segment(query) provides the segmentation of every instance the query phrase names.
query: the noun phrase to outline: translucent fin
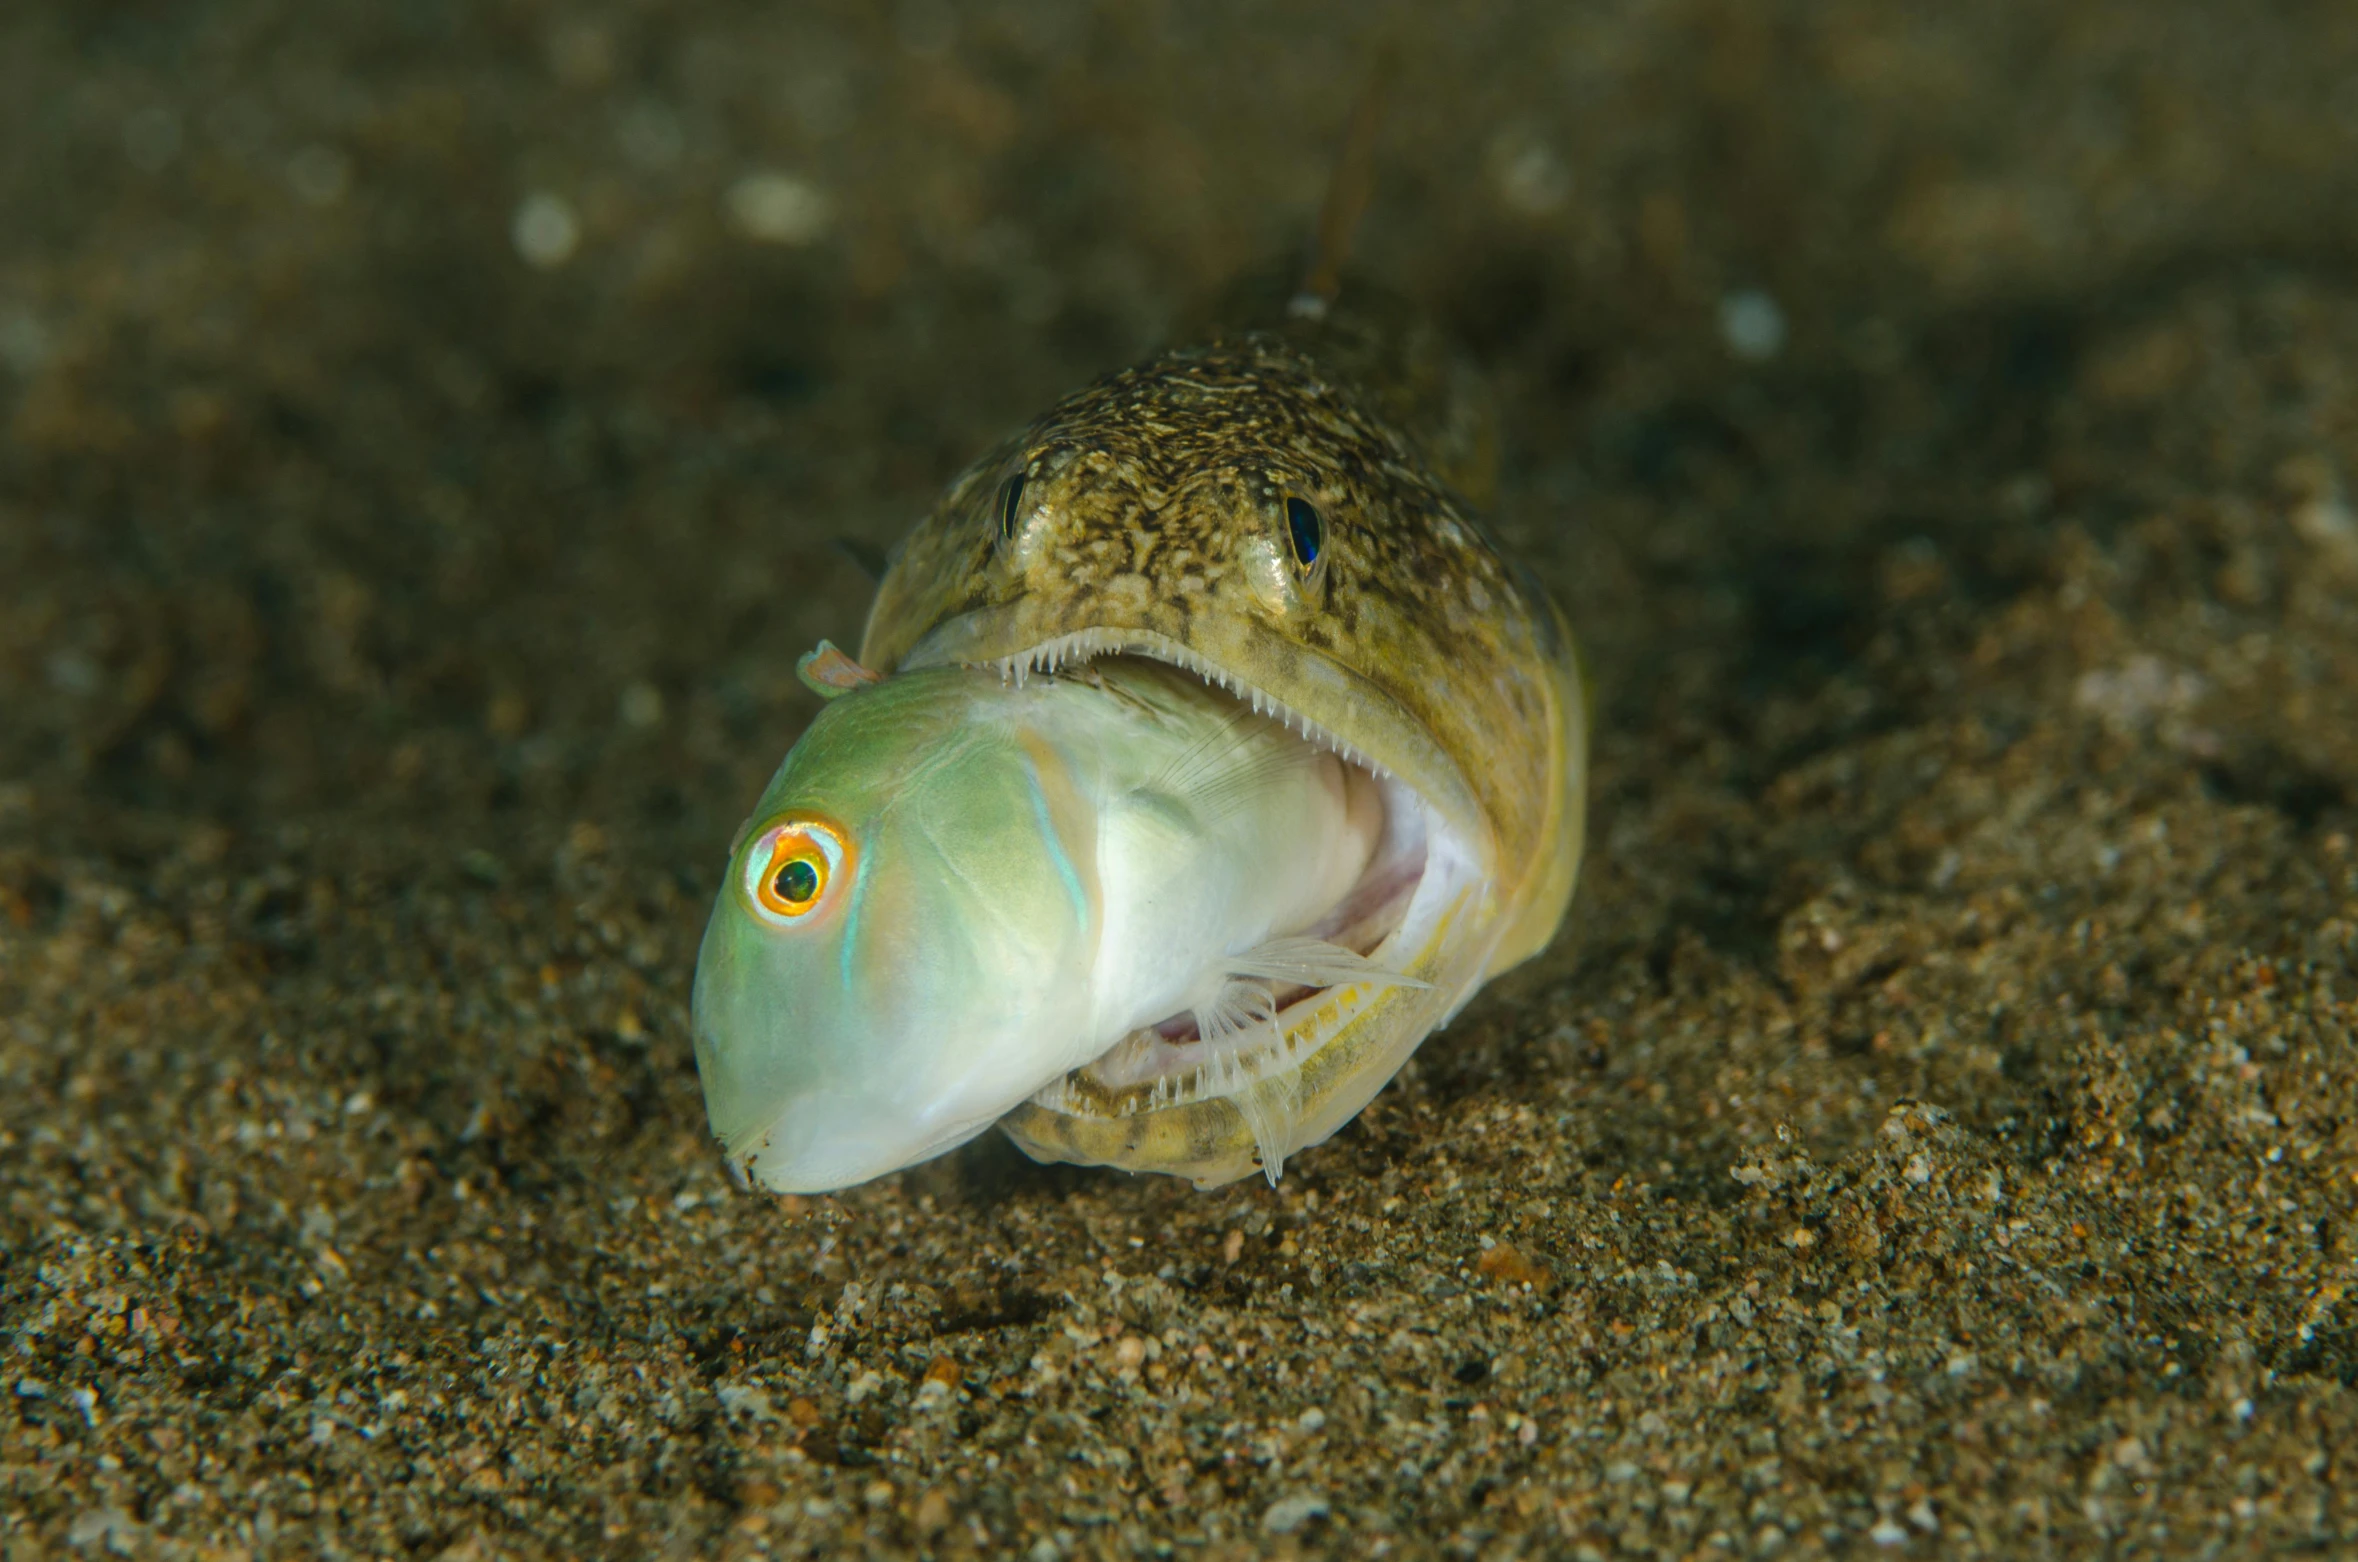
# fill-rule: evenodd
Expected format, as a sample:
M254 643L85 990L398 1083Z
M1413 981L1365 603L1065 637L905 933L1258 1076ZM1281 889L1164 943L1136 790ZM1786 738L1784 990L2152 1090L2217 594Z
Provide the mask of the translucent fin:
M1229 976L1212 999L1194 1009L1207 1074L1245 1074L1238 1087L1226 1095L1254 1136L1263 1171L1272 1187L1277 1185L1300 1122L1298 1076L1290 1067L1260 1078L1251 1064L1239 1069L1240 1055L1250 1048L1281 1043L1275 998L1267 980L1317 987L1353 984L1403 985L1422 988L1431 985L1381 968L1350 950L1312 937L1275 938L1223 962Z
M1217 726L1175 757L1147 785L1150 790L1189 793L1219 773L1230 755L1248 739L1248 724L1259 724L1266 719L1247 712L1239 711L1226 716Z
M1174 797L1206 824L1221 820L1253 801L1274 784L1302 768L1319 762L1320 752L1306 743L1269 743L1265 741L1273 722L1267 717L1241 712L1179 756L1140 791Z
M1273 993L1264 981L1227 979L1211 999L1193 1009L1199 1037L1207 1049L1223 1054L1240 1050L1230 1039L1258 1030L1272 1030L1276 1012Z
M1273 938L1250 950L1226 958L1223 968L1235 976L1264 978L1314 988L1348 985L1374 985L1428 988L1430 984L1384 968L1347 948L1312 937Z
M1230 768L1185 795L1198 819L1209 825L1253 804L1286 778L1321 761L1323 754L1306 744L1292 744L1266 751Z
M1289 1070L1274 1077L1253 1082L1228 1097L1254 1136L1264 1174L1273 1188L1278 1185L1300 1116L1296 1074Z
M882 675L862 665L828 641L821 640L816 649L800 657L797 662L797 673L804 685L823 699L833 699L865 685L881 681Z

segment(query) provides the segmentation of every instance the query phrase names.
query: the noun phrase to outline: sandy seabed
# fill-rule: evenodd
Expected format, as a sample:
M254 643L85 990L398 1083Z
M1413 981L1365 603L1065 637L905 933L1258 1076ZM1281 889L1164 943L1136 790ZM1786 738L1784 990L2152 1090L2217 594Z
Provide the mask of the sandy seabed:
M685 1555L2220 1556L2358 1553L2358 107L2358 10L2159 1L1401 7L1398 80L1365 262L1449 320L1496 373L1509 415L1501 532L1564 597L1601 682L1591 861L1564 937L1472 1005L1359 1121L1269 1190L1035 1168L998 1140L838 1199L738 1192L706 1138L685 1028L694 947L732 829L814 706L791 669L819 636L856 640L868 584L835 539L886 544L1009 422L1148 348L1224 279L1294 250L1370 46L1360 10L1115 4L52 4L0 18L0 1555L539 1557Z

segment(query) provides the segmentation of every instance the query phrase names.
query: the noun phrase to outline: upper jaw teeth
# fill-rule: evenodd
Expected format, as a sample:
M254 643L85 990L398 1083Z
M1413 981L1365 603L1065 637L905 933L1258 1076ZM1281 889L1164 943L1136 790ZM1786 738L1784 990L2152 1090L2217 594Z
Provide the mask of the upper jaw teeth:
M1272 717L1305 740L1325 748L1353 764L1383 777L1391 773L1341 737L1205 658L1162 637L1131 636L1116 630L1088 628L1058 636L1026 650L990 663L1004 679L1020 687L1034 674L1050 675L1102 655L1132 653L1180 667L1246 701L1256 713Z

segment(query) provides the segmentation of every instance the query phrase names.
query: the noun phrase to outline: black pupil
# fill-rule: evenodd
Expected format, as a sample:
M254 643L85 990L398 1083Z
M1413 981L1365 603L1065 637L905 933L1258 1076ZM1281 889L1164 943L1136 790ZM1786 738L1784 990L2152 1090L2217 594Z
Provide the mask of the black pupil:
M787 863L775 876L774 886L779 897L790 905L805 904L814 897L818 888L818 876L815 866L807 860L798 858Z
M1294 553L1299 563L1306 568L1314 564L1320 555L1323 544L1323 521L1319 511L1305 500L1289 497L1285 503L1287 523Z
M1011 539L1015 532L1021 499L1025 488L1025 476L1018 473L1009 477L1002 486L1000 504L1000 530L1002 538Z

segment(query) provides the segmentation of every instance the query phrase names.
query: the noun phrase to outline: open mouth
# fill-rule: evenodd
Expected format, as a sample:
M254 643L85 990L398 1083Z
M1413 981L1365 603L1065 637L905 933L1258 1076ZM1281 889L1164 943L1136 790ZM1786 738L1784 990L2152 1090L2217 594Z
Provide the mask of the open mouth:
M1233 1101L1265 1141L1280 1125L1264 1122L1272 1083L1281 1087L1370 1006L1400 988L1429 988L1444 965L1451 932L1466 920L1454 914L1483 881L1475 846L1440 810L1394 773L1324 726L1174 641L1146 631L1093 628L1058 636L1026 651L985 663L1011 682L1064 672L1100 658L1134 655L1178 667L1353 767L1375 786L1384 812L1379 842L1356 883L1301 936L1364 958L1372 975L1318 981L1273 979L1246 986L1247 999L1202 1024L1190 1010L1128 1033L1090 1063L1047 1084L1031 1098L1042 1109L1085 1117L1122 1117L1212 1099ZM1462 993L1442 993L1444 1015ZM1263 1143L1265 1161L1283 1145Z

